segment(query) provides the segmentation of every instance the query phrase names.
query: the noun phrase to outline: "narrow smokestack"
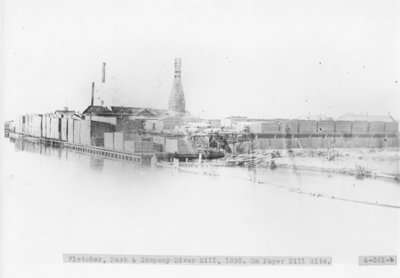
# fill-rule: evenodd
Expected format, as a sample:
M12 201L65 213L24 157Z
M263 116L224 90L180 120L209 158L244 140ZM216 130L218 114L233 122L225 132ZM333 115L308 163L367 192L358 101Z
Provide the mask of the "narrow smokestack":
M94 98L95 88L95 84L96 83L92 82L92 89L91 102L91 106L95 105L94 104Z
M102 75L102 83L105 83L106 73L106 64L107 63L103 62Z

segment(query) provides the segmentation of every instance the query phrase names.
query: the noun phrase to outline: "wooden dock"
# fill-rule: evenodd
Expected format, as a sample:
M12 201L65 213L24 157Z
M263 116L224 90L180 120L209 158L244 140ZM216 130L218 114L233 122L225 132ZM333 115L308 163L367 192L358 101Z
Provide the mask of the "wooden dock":
M150 161L153 154L138 154L128 153L121 151L111 150L100 147L90 146L77 145L72 143L62 142L63 144L62 148L73 151L84 153L91 155L102 156L102 157L115 159L132 162L133 163L143 165L150 165Z
M85 154L98 156L106 158L119 160L126 161L136 164L143 165L150 165L152 156L155 154L149 153L150 154L138 153L130 153L122 151L106 149L106 148L95 146L89 146L71 143L55 139L41 138L23 135L17 134L13 134L10 138L17 139L22 139L31 142L45 145L51 147L59 148L71 151L83 153Z

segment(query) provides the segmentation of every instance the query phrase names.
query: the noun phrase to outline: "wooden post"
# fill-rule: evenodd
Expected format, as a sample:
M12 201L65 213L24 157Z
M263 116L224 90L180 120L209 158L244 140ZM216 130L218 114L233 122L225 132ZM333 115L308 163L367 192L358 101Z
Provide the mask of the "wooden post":
M157 158L155 154L154 154L151 159L151 168L155 168L157 163Z
M174 158L173 160L173 164L174 170L178 170L179 168L179 159L178 158Z

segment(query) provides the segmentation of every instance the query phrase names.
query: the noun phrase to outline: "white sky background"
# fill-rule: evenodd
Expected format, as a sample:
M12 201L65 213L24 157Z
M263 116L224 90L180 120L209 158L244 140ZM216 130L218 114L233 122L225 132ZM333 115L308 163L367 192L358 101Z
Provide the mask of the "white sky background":
M2 45L4 118L9 119L18 114L50 112L68 105L71 109L82 111L90 104L91 81L100 83L102 61L107 62L107 95L101 95L107 104L144 107L167 108L174 75L174 57L182 57L182 77L187 110L198 116L211 117L238 115L271 118L288 118L308 114L324 114L335 117L347 112L377 114L386 114L390 111L395 118L400 118L400 42L400 2L396 0L346 0L324 1L319 0L287 1L246 0L240 1L200 0L192 1L128 1L120 0L100 1L64 0L5 0L3 4L3 32Z

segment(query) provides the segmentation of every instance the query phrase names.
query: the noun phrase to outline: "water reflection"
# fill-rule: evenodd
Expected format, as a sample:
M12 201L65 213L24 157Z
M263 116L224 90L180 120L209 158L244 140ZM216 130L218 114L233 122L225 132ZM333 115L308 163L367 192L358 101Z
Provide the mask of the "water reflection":
M399 189L398 184L380 180L369 179L358 179L352 176L346 176L329 173L311 172L306 172L293 169L286 169L282 168L270 169L270 167L260 167L252 165L248 167L214 167L210 164L205 162L200 165L194 164L186 168L184 172L199 175L224 178L228 177L238 179L247 183L258 184L266 186L272 186L289 190L291 193L304 194L316 197L321 197L339 200L342 199L379 205L381 204L385 205L399 206ZM52 147L22 139L12 140L15 144L15 150L31 153L35 153L55 158L59 160L69 161L73 166L77 162L81 162L82 167L92 171L118 177L125 172L133 178L137 178L137 173L141 173L148 167L139 166L127 161L113 159ZM182 171L175 169L164 169L158 168L157 172L166 171L170 173L177 179L182 179ZM136 168L141 170L137 171L131 171Z
M23 253L39 263L57 258L61 252L149 254L227 254L272 255L324 255L345 257L349 262L361 254L395 254L399 233L398 220L400 210L337 200L302 194L290 190L295 189L352 199L392 204L399 204L399 184L370 179L358 180L353 177L318 173L303 173L287 169L213 167L206 163L187 168L195 173L178 171L168 168L144 168L128 162L118 161L50 147L25 141L15 141L15 148L7 141L1 158L8 162L2 170L3 199L6 204L4 227L10 242L7 250L15 250L16 257ZM201 175L205 171L213 174ZM11 243L18 243L16 249Z
M102 158L94 156L90 156L90 169L93 170L98 171L102 171L104 167L104 158Z
M63 152L60 148L52 148L54 147L44 145L37 142L30 141L22 139L10 139L10 141L14 143L15 150L18 152L19 151L23 151L33 153L60 158L62 158Z
M97 171L102 171L104 166L104 158L96 156L91 156L80 153L62 149L63 148L57 148L36 142L31 141L23 139L10 139L11 142L14 143L14 147L17 152L19 151L40 154L40 155L52 157L60 159L64 159L70 161L83 160L81 158L88 159L90 169Z

